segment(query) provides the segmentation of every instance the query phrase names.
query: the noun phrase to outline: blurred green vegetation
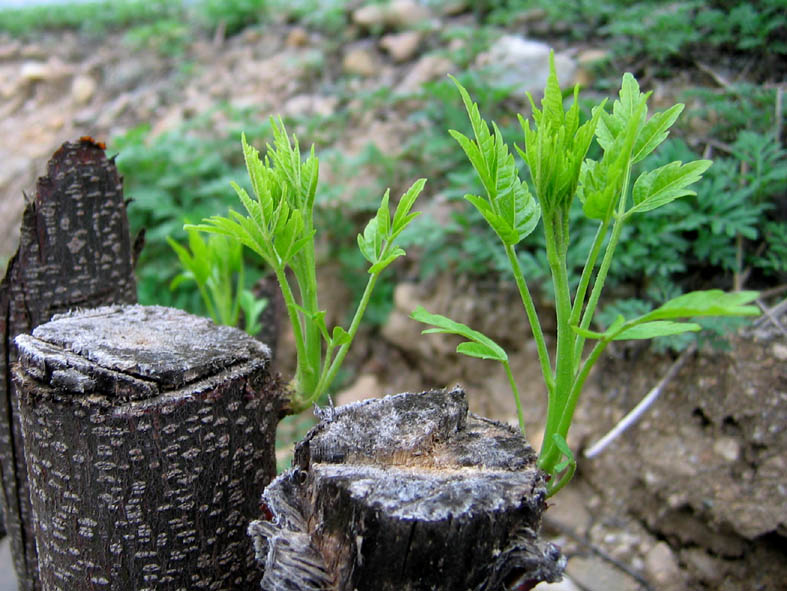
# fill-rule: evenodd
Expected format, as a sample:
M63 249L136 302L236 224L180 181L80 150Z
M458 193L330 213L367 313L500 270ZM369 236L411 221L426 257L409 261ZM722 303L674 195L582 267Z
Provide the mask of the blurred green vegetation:
M612 84L626 68L663 86L680 74L676 98L688 104L671 139L645 165L710 156L715 161L693 198L677 201L652 216L641 216L626 232L638 240L623 240L609 282L620 299L609 306L633 306L703 287L771 287L787 282L787 207L784 203L787 167L781 136L784 125L777 85L764 82L784 79L787 30L783 1L693 0L676 3L641 0L483 0L467 4L467 16L431 34L424 50L450 58L458 66L457 77L478 103L485 118L497 120L507 140L522 144L515 113L528 110L525 100L474 66L476 56L503 34L521 32L523 24L538 21L540 26L527 26L533 36L564 45L578 41L610 50L595 70L591 87L584 90L595 98L609 95ZM304 116L285 120L304 145L315 144L324 167L333 171L330 183L320 182L316 212L319 255L336 263L345 282L356 295L363 285L355 237L387 186L395 193L418 175L430 178L425 199L442 211L440 224L427 213L406 233L411 256L398 272L422 279L446 272L485 278L503 271L505 262L479 215L461 197L476 190L475 177L447 129L469 130L459 97L449 80L435 80L404 97L385 87L359 92L347 76L329 80L321 73L334 69L338 43L365 35L380 35L384 31L363 31L351 26L351 12L359 3L346 0L196 0L192 2L154 0L118 0L0 11L0 31L26 36L45 29L73 29L93 35L121 32L126 43L187 62L188 46L196 36L233 35L248 26L271 27L295 24L323 33L325 47L310 54L315 86L339 99L331 116ZM204 312L197 289L167 289L181 269L166 237L184 243L183 223L226 212L235 199L228 181L246 182L239 141L242 129L258 148L268 140L268 123L249 112L218 105L175 129L153 137L149 125L142 125L108 142L125 180L132 229L147 228L146 245L138 266L140 300ZM399 117L414 129L396 154L383 153L373 142L349 155L344 145L360 119ZM537 231L520 250L521 264L534 283L547 274ZM385 322L396 277L389 277L377 292L368 316L373 325ZM705 62L747 71L740 81L714 79ZM572 240L589 244L595 229L580 223ZM249 283L265 273L249 256ZM575 276L585 260L568 261ZM439 8L446 0L430 0L426 3Z

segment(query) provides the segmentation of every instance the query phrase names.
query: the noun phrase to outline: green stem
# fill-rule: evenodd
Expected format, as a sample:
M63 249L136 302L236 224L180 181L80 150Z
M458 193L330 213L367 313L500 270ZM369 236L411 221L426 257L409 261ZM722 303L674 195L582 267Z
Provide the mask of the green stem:
M567 435L578 399L587 378L591 370L607 346L608 341L599 341L595 346L586 360L573 382L568 396L566 400L554 431L559 434L565 439ZM560 459L560 452L554 444L547 453L542 453L539 459L539 467L548 473L552 473L556 464ZM545 439L547 435L545 431Z
M311 396L305 401L307 406L313 404L323 395L335 378L338 371L348 351L357 332L379 275L379 273L370 274L370 276L348 331L349 340L340 347L336 354L335 358L331 361L326 354L325 364L319 380L315 389Z
M237 278L236 287L233 300L232 310L233 326L236 326L238 322L240 313L240 298L243 291L245 282L244 265L242 258L241 259L237 274Z
M532 333L537 345L537 349L542 372L549 393L551 398L551 393L554 388L554 380L549 355L538 316L533 301L523 274L513 246L505 244L505 248L509 261L531 329Z
M579 325L587 291L597 259L607 233L609 225L609 219L605 219L599 226L582 273L575 297L573 302L571 316L569 322L570 325ZM576 368L581 361L582 347L580 344L580 339L577 339L574 354L574 362Z
M214 323L219 324L220 322L218 318L214 307L211 302L211 298L205 288L205 285L198 283L198 289L209 314Z
M295 400L292 401L293 409L298 409L299 403L298 399L303 396L304 391L303 387L303 379L304 365L306 362L306 351L298 308L283 267L275 266L274 272L278 281L293 331L296 348Z
M574 375L574 361L573 357L575 334L570 327L569 321L571 314L571 301L566 264L566 256L568 240L563 212L558 210L557 214L544 217L544 224L548 263L550 267L555 293L557 332L557 342L555 364L555 380L554 395L548 402L546 427L540 455L548 454L554 446L552 438L569 394Z
M517 412L519 427L523 436L525 436L525 427L523 410L519 393L509 362L506 360L501 362L504 367L514 396Z
M615 249L620 238L624 223L624 219L621 215L615 221L609 241L597 275L594 282L593 288L586 307L582 316L580 327L584 329L588 328L595 312L609 269L611 265ZM575 347L575 354L579 353L583 350L585 341L584 337L578 336Z

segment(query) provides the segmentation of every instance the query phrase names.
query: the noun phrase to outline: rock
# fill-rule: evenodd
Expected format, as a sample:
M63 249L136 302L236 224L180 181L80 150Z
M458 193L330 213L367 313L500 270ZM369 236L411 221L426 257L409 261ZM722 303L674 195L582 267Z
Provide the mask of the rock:
M586 490L581 489L572 483L572 486L567 487L554 497L553 506L549 509L548 517L552 520L558 523L564 528L572 532L581 538L585 537L588 531L588 527L591 522L591 515L587 508L587 503L588 495Z
M740 444L738 440L732 437L718 437L713 445L714 452L729 462L734 462L740 457Z
M461 14L470 9L470 3L465 0L444 0L439 3L438 9L441 15L446 16L453 16Z
M338 102L338 98L334 96L306 95L301 94L293 97L286 102L282 108L283 114L295 117L305 115L317 115L323 117L327 117L335 113Z
M677 561L672 551L666 542L661 541L656 544L647 554L645 558L645 570L649 579L653 581L658 589L677 589L681 578Z
M381 26L385 24L385 9L383 5L379 4L368 4L355 10L352 15L352 21L356 24L367 27Z
M406 31L401 33L385 35L380 41L380 46L392 57L395 62L404 62L410 60L415 54L423 38L423 34L418 31Z
M533 588L533 591L582 591L571 579L570 577L564 575L563 580L556 583L548 583L544 582L540 583Z
M36 61L29 61L22 64L20 71L20 76L24 81L31 82L48 79L52 74L52 68L47 63Z
M288 47L296 48L308 45L309 41L308 31L301 27L294 27L288 34L285 42Z
M720 560L712 556L700 548L695 547L682 550L681 557L692 571L694 575L703 583L710 588L717 588L722 581L724 576L724 571L720 564Z
M774 343L771 348L772 355L776 358L782 361L787 361L787 345L780 343Z
M71 87L71 95L75 103L80 104L84 104L90 101L94 94L97 87L97 84L94 78L87 74L80 74L73 79Z
M357 75L365 77L373 76L380 69L376 58L372 52L368 49L359 47L348 51L344 57L342 66L345 73L352 75Z
M568 561L566 572L579 587L588 591L638 591L640 586L634 578L599 558L595 557L574 556Z
M352 15L352 19L355 24L368 28L382 27L407 28L424 22L431 18L431 13L427 7L412 0L395 0L387 4L369 4L356 9Z
M447 58L435 55L425 55L416 63L399 84L396 90L397 94L408 94L418 91L423 84L452 72L456 69L455 64Z
M596 77L596 70L599 65L609 60L611 55L608 50L596 48L590 48L579 53L576 59L578 66L573 81L574 84L578 84L583 87L588 86L593 82Z
M549 72L549 61L550 47L543 43L526 39L520 36L506 35L493 44L488 51L478 56L475 66L488 68L490 82L497 87L511 87L518 95L526 92L542 94ZM555 54L555 65L559 81L565 85L573 80L577 65L572 58L561 54Z

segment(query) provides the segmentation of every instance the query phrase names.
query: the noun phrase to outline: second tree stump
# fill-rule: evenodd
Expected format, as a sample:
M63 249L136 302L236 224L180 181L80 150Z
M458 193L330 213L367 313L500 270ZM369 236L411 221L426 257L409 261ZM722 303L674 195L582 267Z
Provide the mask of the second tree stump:
M296 446L295 468L279 476L263 493L264 516L248 528L264 571L263 590L370 590L383 591L470 590L503 591L515 583L525 590L537 582L559 580L565 561L557 548L539 537L541 516L546 504L545 474L536 468L536 454L518 432L504 425L469 414L464 392L459 389L392 396L324 410L321 422Z

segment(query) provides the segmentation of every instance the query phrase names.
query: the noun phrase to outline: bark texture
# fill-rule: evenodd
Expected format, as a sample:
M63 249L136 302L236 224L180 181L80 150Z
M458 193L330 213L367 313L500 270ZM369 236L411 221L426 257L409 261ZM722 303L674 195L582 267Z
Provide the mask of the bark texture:
M36 548L34 543L27 477L16 398L17 394L10 378L10 366L16 359L12 340L19 334L29 333L36 326L46 322L55 314L78 306L89 307L111 304L131 304L136 302L136 289L132 266L132 254L121 179L112 160L107 159L102 146L87 138L75 143L65 143L50 159L46 176L39 178L35 198L25 207L18 250L9 263L5 277L0 285L0 372L0 465L2 469L2 498L15 566L21 591L38 590Z
M256 587L260 577L245 529L259 510L259 493L275 474L275 432L283 402L280 388L268 372L270 353L266 346L237 329L217 326L207 320L168 308L135 306L103 308L59 316L18 339L19 362L14 368L23 427L43 591L247 590Z
M557 547L538 538L542 513L545 508L545 475L536 468L536 455L515 429L469 414L464 391L456 389L393 396L325 410L321 421L296 448L295 467L277 478L263 493L263 517L248 527L265 574L260 586L267 591L294 590L503 590L517 584L523 590L538 582L559 580L565 562Z

